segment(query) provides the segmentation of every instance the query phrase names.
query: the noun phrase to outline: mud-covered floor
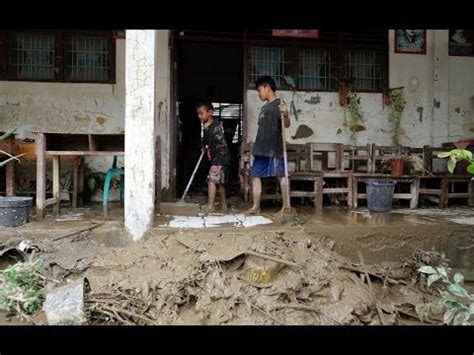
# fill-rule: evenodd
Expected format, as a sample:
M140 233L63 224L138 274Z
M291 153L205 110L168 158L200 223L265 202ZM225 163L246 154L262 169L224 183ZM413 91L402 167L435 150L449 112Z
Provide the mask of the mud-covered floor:
M397 210L388 214L374 214L365 210L325 209L322 214L315 214L312 209L299 209L297 219L292 223L281 225L271 221L273 209L264 211L262 220L245 220L235 208L231 218L215 215L202 222L180 219L180 228L173 228L173 216L157 216L152 233L140 242L133 243L123 230L123 210L112 203L108 220L103 220L100 205L75 209L63 208L59 215L48 214L43 222L34 220L19 228L0 228L0 246L16 246L24 239L36 244L39 250L34 257L45 260L44 273L53 278L76 279L86 277L92 287L87 302L91 324L106 322L98 316L102 311L109 314L120 305L128 309L129 319L120 313L109 320L110 324L138 323L143 324L418 324L414 306L432 299L434 293L424 286L426 280L416 273L416 268L431 255L420 252L433 249L445 252L455 267L469 274L473 241L471 222L474 218L474 211L466 209ZM95 229L53 241L88 227L95 223L104 223ZM37 323L45 323L44 314L35 317ZM14 324L1 314L0 323ZM140 319L131 317L130 313L143 315Z

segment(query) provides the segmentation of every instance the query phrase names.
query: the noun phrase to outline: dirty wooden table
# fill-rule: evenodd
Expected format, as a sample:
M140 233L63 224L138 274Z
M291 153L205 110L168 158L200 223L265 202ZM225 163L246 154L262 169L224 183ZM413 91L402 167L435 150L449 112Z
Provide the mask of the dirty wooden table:
M83 170L84 166L83 161L85 156L124 156L124 134L79 134L57 133L36 132L35 148L37 161L36 164L36 199L37 217L43 220L45 213L45 208L52 204L54 212L58 213L60 210L60 163L61 157L67 157L72 158L73 180L73 208L77 207L77 193L83 191ZM46 199L46 161L47 157L52 157L53 165L53 177L52 198Z

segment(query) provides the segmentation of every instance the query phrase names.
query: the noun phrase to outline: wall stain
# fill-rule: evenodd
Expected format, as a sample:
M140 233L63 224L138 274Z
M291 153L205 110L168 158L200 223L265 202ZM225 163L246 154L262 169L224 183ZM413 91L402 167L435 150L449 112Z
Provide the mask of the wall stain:
M419 113L419 122L422 123L423 119L423 107L419 106L421 107L417 107L416 111Z
M312 135L313 135L314 131L309 127L308 126L303 124L303 125L298 126L298 127L294 136L290 137L293 139L301 139L309 137Z
M309 100L304 100L304 102L309 104L314 105L319 104L321 101L321 97L319 96L311 96Z
M104 124L106 120L106 119L107 118L103 117L100 116L96 118L96 121L99 125L104 126Z
M90 121L90 118L87 116L83 116L75 115L74 118L76 122L86 123Z

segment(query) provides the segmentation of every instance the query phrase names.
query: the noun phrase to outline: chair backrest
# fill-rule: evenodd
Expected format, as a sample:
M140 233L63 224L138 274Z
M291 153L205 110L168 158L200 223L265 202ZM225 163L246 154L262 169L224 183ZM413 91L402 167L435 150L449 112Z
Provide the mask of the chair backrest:
M290 171L300 172L304 170L304 164L306 160L307 156L305 146L304 144L286 144L287 151L288 165Z
M401 155L403 152L403 147L399 146L380 146L373 143L371 148L372 152L372 166L371 173L378 173L382 172L382 161L391 159L395 155Z
M355 172L360 172L371 173L372 163L372 153L371 144L365 145L342 145L341 149L342 163L342 169Z
M341 150L342 144L338 143L307 143L305 147L307 156L306 159L306 171L341 171L342 167L342 163ZM317 162L320 162L320 165L318 166ZM335 164L329 164L333 162Z

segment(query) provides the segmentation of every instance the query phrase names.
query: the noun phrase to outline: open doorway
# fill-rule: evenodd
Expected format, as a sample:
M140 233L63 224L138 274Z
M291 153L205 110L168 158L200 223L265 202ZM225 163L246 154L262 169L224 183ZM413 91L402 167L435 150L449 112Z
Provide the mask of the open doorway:
M177 42L178 56L178 80L177 87L178 117L178 135L176 190L178 197L182 194L197 162L199 157L201 144L201 126L195 111L195 104L198 100L207 99L214 104L214 116L222 122L232 159L229 174L228 194L236 195L239 185L239 154L242 137L243 92L243 44L198 42L186 40ZM189 192L205 195L207 191L206 178L210 163L204 158Z

